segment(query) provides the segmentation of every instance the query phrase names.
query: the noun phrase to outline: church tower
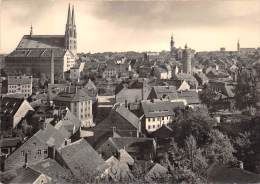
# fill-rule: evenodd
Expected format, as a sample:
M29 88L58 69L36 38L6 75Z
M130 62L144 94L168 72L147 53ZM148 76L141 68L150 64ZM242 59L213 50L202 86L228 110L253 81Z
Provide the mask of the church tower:
M170 47L170 51L173 52L175 45L174 47L175 42L174 44L173 36L171 36Z
M237 46L237 51L239 54L240 50L240 43L238 39Z
M192 56L191 49L188 48L186 43L185 48L183 52L183 72L188 74L192 74L192 68L191 64Z
M72 11L71 13L71 8L69 3L68 11L66 27L65 34L65 45L66 49L70 50L76 57L77 51L77 36L75 20L74 7L73 5L72 7Z

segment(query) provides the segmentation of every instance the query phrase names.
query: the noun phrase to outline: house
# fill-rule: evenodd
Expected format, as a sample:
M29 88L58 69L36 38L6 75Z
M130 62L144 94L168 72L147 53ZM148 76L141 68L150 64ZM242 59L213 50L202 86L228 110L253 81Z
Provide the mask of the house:
M40 184L45 184L50 183L50 178L44 174L43 174L28 167L26 168L22 168L21 170L16 177L12 179L9 183L23 183Z
M153 86L147 99L151 100L154 99L169 100L173 100L178 98L177 95L176 87L174 86Z
M208 83L209 81L209 80L205 74L201 72L197 72L199 73L195 73L194 76L198 82L198 85L201 86L202 86Z
M119 75L117 70L115 66L116 65L109 64L111 65L107 65L107 66L104 71L103 70L102 76L104 79L117 78L118 78L118 74Z
M7 80L8 82L8 94L14 94L18 93L23 94L25 98L27 98L32 95L32 80L33 82L32 76L28 76L22 75L24 76L8 76Z
M71 81L75 81L79 82L81 75L81 74L83 71L85 64L84 62L81 62L77 64L76 65L70 68L70 79Z
M58 148L58 155L59 161L58 161L61 165L62 166L67 168L71 171L75 178L76 178L81 181L85 181L86 179L90 180L91 178L94 179L99 176L103 174L107 168L107 166L104 161L98 154L90 145L86 140L82 139L79 140L68 145L60 148L59 150Z
M58 112L57 116L58 115L60 114L62 117L60 119L54 126L66 139L69 139L73 137L76 133L80 131L81 123L79 119L72 114L68 108L66 108L62 113Z
M1 121L1 130L6 130L15 129L20 121L24 118L29 111L34 111L29 102L25 99L13 98L6 97L2 99L2 102L0 111Z
M170 65L165 64L163 65L155 66L154 69L154 76L155 76L159 79L171 79L172 77L172 70L170 66Z
M19 137L6 137L8 138L1 137L0 140L0 156L4 156L3 155L7 157L9 155L17 148L20 146L21 142L21 138Z
M145 177L144 175L145 181L149 182L153 182L157 180L164 179L166 176L167 178L168 171L169 170L158 163L157 163L153 165L145 175Z
M66 140L64 136L49 123L49 120L47 120L44 127L37 132L31 137L27 140L17 149L6 158L5 161L4 166L5 170L15 169L16 168L23 167L23 166L35 163L45 159L49 156L50 152L49 153L49 148L54 147L52 148L57 149L65 144L66 144Z
M81 121L81 127L90 127L95 125L93 122L92 106L92 102L91 97L89 97L87 93L80 89L79 90L76 86L75 88L69 87L69 89L70 90L59 93L53 100L55 105L57 106L64 107L68 107L73 114Z
M109 179L111 178L112 180L116 182L123 181L129 182L134 180L134 177L127 163L125 163L121 161L119 161L116 157L112 156L105 161L106 163L109 167L108 167L106 175L107 175Z
M126 108L123 106L115 106L111 111L108 117L106 118L98 124L94 128L89 130L89 131L93 132L93 136L86 139L89 141L94 148L100 144L101 144L114 134L118 134L119 136L126 137L139 137L139 136L141 132L140 121L138 117Z
M190 74L186 73L180 73L176 74L173 78L174 80L179 81L185 81L189 84L191 89L197 89L198 85L198 82L194 76Z
M123 89L115 95L116 103L122 104L126 104L127 105L131 103L141 102L139 101L143 100L143 93L142 89L131 89L125 88Z
M71 177L72 175L70 171L67 169L61 166L58 162L53 159L49 158L48 158L28 166L28 168L30 168L42 174L43 174L49 178L50 182L55 183L66 183L69 182L65 180L72 178Z
M175 102L183 102L185 106L188 106L192 108L199 107L201 104L201 102L199 98L198 92L194 91L178 91L177 95L178 97L178 99L172 101Z
M182 102L174 102L157 100L154 100L150 101L142 101L141 104L141 110L143 113L142 128L149 133L153 132L160 128L163 125L167 125L172 123L174 119L175 113L174 114L174 109L180 107L182 108L184 106Z
M104 143L100 145L96 148L97 152L101 154L104 158L108 158L114 155L122 155L123 150L127 152L134 160L149 160L153 159L156 153L156 144L154 139L150 138L138 137L140 138L132 137L109 137ZM129 162L130 163L133 161Z

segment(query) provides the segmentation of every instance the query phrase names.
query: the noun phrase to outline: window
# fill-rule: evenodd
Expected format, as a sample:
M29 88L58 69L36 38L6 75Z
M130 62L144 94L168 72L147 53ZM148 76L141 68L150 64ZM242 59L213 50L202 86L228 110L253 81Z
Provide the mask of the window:
M47 155L48 154L48 150L46 149L44 149L44 154Z
M152 128L150 127L152 126L148 125L148 129Z
M153 121L155 121L155 118L153 118Z
M38 150L37 153L37 155L41 155L41 150Z
M25 155L23 150L22 152L21 150L21 156L24 156Z
M162 117L162 120L164 120L164 117Z
M158 123L157 127L159 128L160 126Z
M153 128L155 128L155 125L153 125Z

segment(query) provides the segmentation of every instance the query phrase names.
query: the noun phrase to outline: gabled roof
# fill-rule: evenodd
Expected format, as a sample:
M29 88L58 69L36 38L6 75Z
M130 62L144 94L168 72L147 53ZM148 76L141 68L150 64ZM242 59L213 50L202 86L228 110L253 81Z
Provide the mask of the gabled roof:
M24 35L19 43L17 47L17 49L26 48L65 48L65 39L64 35Z
M70 177L71 173L66 169L64 168L55 161L55 160L49 158L47 159L46 159L31 165L29 165L29 169L30 168L51 178L54 183L58 182L59 183L65 183L65 179Z
M93 149L87 141L83 139L79 140L59 149L59 151L60 155L64 161L75 177L80 178L84 177L85 176L91 177L92 176L96 176L97 174L101 174L107 167L104 160L99 156L97 152Z
M195 91L182 91L178 92L178 98L180 99L184 99L186 100L188 104L197 104L201 103L199 97L198 93Z
M126 108L124 106L120 106L118 107L117 107L115 111L128 121L130 123L137 129L139 128L139 118L134 114Z
M167 173L168 173L168 169L164 167L158 163L156 163L148 172L147 174L146 172L145 179L146 181L150 181L150 182L156 179L158 179L166 177Z
M168 97L170 99L175 99L177 98L177 94L176 87L174 86L153 86L153 89L156 95L157 99L160 99Z
M65 115L64 116L55 126L55 127L64 137L69 138L76 132L77 132L81 125L81 124L80 120L71 113L69 109L66 109Z
M88 89L92 89L96 90L97 89L94 83L90 78L87 83L87 84L83 87Z
M51 56L51 52L53 51L54 58L59 57L64 57L67 51L68 52L72 54L71 51L61 48L33 48L31 49L17 49L13 51L7 56L8 58L13 57L20 57L31 58L46 57L50 58Z
M54 128L51 124L46 122L46 127L43 129L41 129L30 138L31 140L34 137L41 141L42 143L46 144L51 147L52 146L56 147L57 148L61 147L63 145L65 138L59 131Z
M8 183L34 183L41 174L41 173L38 172L28 167L26 168L22 168L18 174L18 176L17 176Z
M152 132L152 137L156 138L165 139L170 138L173 132L173 130L169 127L166 125L161 126L159 129L155 130L157 131Z
M116 94L116 99L118 103L118 99L122 98L128 102L126 103L132 103L137 101L142 100L142 90L140 89L133 89L123 88L121 91Z
M67 92L63 91L65 92L60 92L54 99L54 101L58 101L73 102L77 102L90 100L91 98L84 90L80 90L79 88L79 90Z
M1 110L0 108L1 115L8 116L14 116L17 111L20 107L24 101L26 101L25 99L17 98L12 98L6 97L2 99Z
M144 112L145 117L150 117L173 116L174 114L174 109L180 106L180 104L171 102L169 101L163 101L159 100L161 101L153 101L155 102L147 101L142 101L141 103L143 112Z

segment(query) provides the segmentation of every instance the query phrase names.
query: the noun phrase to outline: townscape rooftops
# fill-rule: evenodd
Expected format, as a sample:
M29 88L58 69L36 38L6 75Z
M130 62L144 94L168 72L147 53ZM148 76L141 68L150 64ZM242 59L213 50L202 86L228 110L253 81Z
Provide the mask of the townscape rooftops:
M13 138L8 138L0 139L0 148L9 147L16 147L21 141L22 140L18 137L11 137Z
M64 35L24 35L19 43L17 47L17 49L24 48L65 48L65 39Z
M93 149L87 141L83 139L79 140L59 149L60 154L63 159L68 167L76 177L80 177L83 173L84 174L89 177L97 174L101 174L98 172L103 172L106 167L107 167L104 160L99 156L97 152Z

